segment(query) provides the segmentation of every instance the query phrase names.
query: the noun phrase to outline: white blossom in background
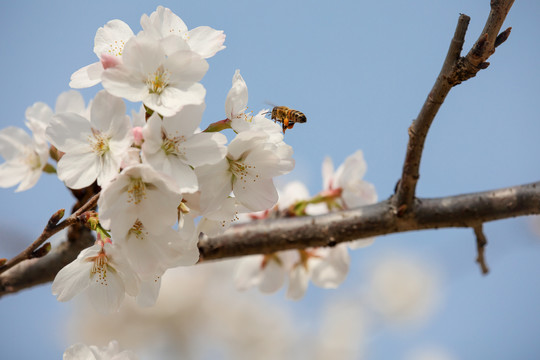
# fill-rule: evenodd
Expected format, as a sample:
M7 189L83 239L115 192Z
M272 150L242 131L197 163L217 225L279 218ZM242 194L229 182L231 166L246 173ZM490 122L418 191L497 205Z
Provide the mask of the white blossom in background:
M117 311L124 298L126 293L133 296L138 294L138 278L116 246L109 241L98 240L95 245L81 251L77 258L58 272L52 284L52 293L57 296L58 301L67 301L83 291L87 291L91 302L98 311L105 313Z
M100 348L93 345L88 346L84 344L78 343L71 346L63 353L63 360L138 360L137 356L132 352L128 350L121 351L119 347L118 342L113 340L109 342L108 346Z
M121 63L122 55L124 47L128 40L135 35L129 26L121 20L116 19L110 21L104 26L99 28L96 33L94 40L94 52L100 60L84 67L78 70L71 75L70 87L75 88L85 88L93 86L101 82L101 78L104 70L108 67L115 66Z
M247 256L239 260L235 270L234 278L237 289L242 291L252 287L257 286L262 293L273 293L277 291L282 287L289 272L292 267L297 256L295 250L291 250L265 255L257 255Z
M332 297L332 301L325 304L318 332L318 341L314 342L312 359L317 360L330 360L334 359L347 360L365 359L367 338L372 337L368 330L368 316L361 303L356 299L349 298L343 299Z
M332 193L337 193L335 200L340 209L349 209L366 205L372 204L377 202L377 195L374 185L363 180L363 178L367 170L367 165L364 159L362 150L358 150L347 158L335 172L331 158L327 157L324 161L322 166L323 192ZM374 242L375 238L368 238L358 240L348 243L351 249L355 249L365 247L370 245Z
M127 151L131 146L133 139L129 117L125 114L126 108L124 102L120 99L113 96L104 91L100 91L96 96L90 110L90 120L76 113L62 113L55 115L47 128L46 133L51 143L59 150L65 153L59 161L57 170L59 178L70 188L77 189L89 186L97 179L98 185L103 185L117 176L120 169L121 161Z
M294 161L292 157L292 148L281 141L280 143L271 142L268 134L255 131L247 131L238 134L233 141L229 144L226 159L211 166L202 166L196 169L200 187L202 208L217 207L233 192L238 202L243 205L251 211L266 210L276 204L278 197L272 178L290 172L294 166Z
M336 288L344 281L348 273L350 260L346 244L340 244L333 247L317 248L310 248L303 250L293 250L264 255L255 255L246 257L238 261L234 276L237 289L245 290L256 285L262 293L273 293L282 287L286 279L288 279L287 298L294 300L301 299L305 294L310 280L317 286L323 288Z
M333 163L330 157L325 158L322 168L323 189L328 190L340 190L341 192L338 202L343 209L349 209L377 202L377 196L374 185L363 180L363 178L367 170L367 165L364 159L362 150L359 150L350 156L334 171Z
M8 127L0 130L0 155L4 158L5 162L0 165L0 187L10 187L19 184L15 192L27 190L34 186L40 178L43 168L46 166L49 154L49 150L46 143L38 142L29 135L23 129L15 127Z
M177 183L181 192L194 192L198 190L198 183L194 168L204 165L214 164L223 159L227 152L226 146L227 138L221 133L195 133L201 121L205 105L188 105L175 115L171 117L166 117L162 120L156 113L151 116L143 129L144 142L142 146L142 161L151 165L155 169L171 176Z
M415 348L411 350L405 355L404 360L458 360L451 352L441 346L430 344Z
M75 342L82 339L90 343L107 343L112 337L125 347L137 352L141 358L161 360L194 359L212 359L216 358L223 359L246 360L304 359L300 355L305 353L303 327L299 326L294 315L286 308L254 292L240 293L231 284L230 275L233 270L233 261L221 261L205 263L192 267L181 267L168 270L162 278L160 294L155 305L149 308L141 308L140 304L127 297L119 312L102 317L89 310L84 297L75 303L73 310L75 315L65 319L69 324L68 341ZM201 348L201 342L208 345Z
M436 271L417 259L394 255L378 261L374 264L369 273L369 304L386 320L395 324L411 324L422 323L433 313L440 301L440 291L439 282Z
M180 38L176 39L173 51L163 42L139 34L128 41L124 47L122 58L122 63L105 70L102 76L102 83L104 88L113 95L135 102L141 101L149 108L164 116L174 116L183 106L191 104L198 105L203 104L206 91L200 82L208 69L208 63L198 54L192 51L185 41Z
M347 245L342 243L332 247L309 248L305 250L298 251L298 257L289 273L289 284L286 296L290 299L297 300L303 297L307 289L310 280L318 287L329 289L336 288L344 281L348 273L349 269L350 258L348 252Z
M177 209L182 200L182 196L173 180L161 173L156 172L153 168L145 164L138 164L124 169L115 180L103 187L98 203L100 214L100 221L106 229L110 229L115 237L125 237L137 221L142 223L149 233L159 235L167 228L173 226L177 220Z
M219 51L224 49L225 34L220 30L216 30L207 26L202 26L189 30L183 20L175 14L169 9L159 5L156 10L149 16L145 14L141 17L140 23L145 34L156 39L163 39L174 35L179 37L183 40L187 42L191 50L195 52L204 58L209 58L215 55Z

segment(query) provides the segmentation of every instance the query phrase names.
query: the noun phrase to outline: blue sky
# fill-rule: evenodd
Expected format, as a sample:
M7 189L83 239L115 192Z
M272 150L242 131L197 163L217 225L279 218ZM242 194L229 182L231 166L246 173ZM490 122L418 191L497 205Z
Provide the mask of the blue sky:
M224 118L224 103L235 69L240 69L249 89L249 109L256 111L267 106L265 102L289 106L304 112L309 120L286 133L286 141L295 148L296 169L279 182L302 180L314 194L321 189L320 165L325 156L331 156L336 165L358 149L363 149L368 166L366 180L375 184L380 200L390 196L400 175L410 122L415 118L440 69L460 12L471 16L465 47L467 51L476 39L489 13L489 1L346 1L318 2L277 0L273 2L247 1L207 1L191 2L169 1L47 1L3 2L0 6L0 73L4 82L0 92L2 112L0 127L24 125L24 110L38 100L53 106L59 93L68 90L70 73L96 60L92 50L95 31L111 19L120 18L138 32L140 15L152 12L160 4L172 9L191 27L205 25L226 31L226 49L209 60L210 68L203 81L208 93L203 125ZM474 261L476 254L472 230L444 230L392 235L379 238L373 246L354 253L352 271L342 290L331 292L311 288L302 303L282 303L304 317L340 291L348 291L362 285L362 265L388 252L410 254L434 264L443 275L444 304L426 326L402 336L388 329L369 341L369 358L402 358L409 349L421 344L438 344L459 359L498 358L537 358L540 350L535 334L540 330L540 260L540 239L530 231L530 219L520 218L485 225L489 243L486 255L492 273L482 278ZM513 26L511 37L490 59L491 67L451 91L434 122L426 142L417 194L427 198L485 190L540 180L538 156L540 152L538 99L540 94L539 2L527 0L516 2L503 27ZM67 305L58 303L50 293L49 284L0 299L0 315L5 324L0 334L0 347L7 358L60 358L66 345L58 332L59 320L68 316ZM15 195L12 189L0 189L0 250L10 256L37 236L53 211L73 204L70 196L61 183L52 176L43 176L35 188ZM87 101L99 90L99 86L82 91Z

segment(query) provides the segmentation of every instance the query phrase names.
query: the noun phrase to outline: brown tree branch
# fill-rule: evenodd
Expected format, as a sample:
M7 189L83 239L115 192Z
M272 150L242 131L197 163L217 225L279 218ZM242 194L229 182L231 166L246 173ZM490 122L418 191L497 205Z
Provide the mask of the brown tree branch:
M512 5L515 0L492 0L490 13L479 39L465 57L460 57L465 35L470 18L463 14L459 17L457 26L441 71L418 116L413 122L409 129L409 139L401 177L396 190L395 204L400 216L408 213L414 205L416 187L419 177L419 169L425 140L430 127L438 111L451 89L462 82L476 75L480 70L485 69L490 64L485 61L495 52L495 47L504 42L509 36L510 28L497 36L500 29Z
M441 198L421 199L408 217L399 217L390 199L360 208L313 217L300 217L258 221L234 226L222 235L209 238L203 238L198 242L202 261L215 260L261 253L270 253L283 250L323 246L334 246L339 243L374 236L417 230L462 227L474 227L481 223L518 216L540 214L540 182L530 184L477 193ZM0 296L18 291L34 285L51 281L60 269L75 258L82 249L93 244L93 237L87 233L83 233L84 238L77 241L67 241L43 258L25 261L12 269L0 275Z

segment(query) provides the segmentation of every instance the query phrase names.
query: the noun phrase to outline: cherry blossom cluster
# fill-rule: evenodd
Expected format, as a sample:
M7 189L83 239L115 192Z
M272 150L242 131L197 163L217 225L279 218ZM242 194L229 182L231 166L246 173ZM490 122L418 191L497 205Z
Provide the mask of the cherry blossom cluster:
M72 75L70 85L74 88L88 87L101 83L103 88L87 106L79 93L74 90L59 95L54 111L45 104L36 103L26 111L27 125L33 136L14 126L0 131L0 153L6 161L0 167L0 186L9 187L18 184L17 192L34 186L43 171L54 173L70 189L82 189L96 184L101 188L97 212L87 214L89 226L97 232L96 243L80 253L77 259L59 271L51 289L60 301L67 301L85 290L98 311L108 312L117 310L126 295L134 296L140 305L152 305L157 298L162 274L169 268L196 264L199 258L198 243L199 234L216 235L238 220L238 213L266 210L275 205L279 197L272 178L293 170L292 148L284 142L280 126L264 116L266 109L255 115L247 112L248 89L245 82L237 69L225 102L226 119L212 124L204 131L199 129L205 107L206 90L200 82L209 66L206 60L224 48L224 32L204 26L189 30L183 21L169 9L159 6L156 11L141 18L141 30L136 36L129 26L120 20L113 20L97 30L93 47L99 61L78 70ZM140 111L127 115L124 100L142 103ZM229 144L220 130L232 129L236 135ZM56 168L48 163L49 153L57 163Z
M136 360L139 358L130 350L121 351L118 342L113 340L105 347L100 348L93 345L88 346L82 343L78 343L71 346L63 353L63 360Z
M235 280L237 288L241 290L256 286L264 293L274 293L282 287L288 278L287 299L301 299L307 290L310 279L317 286L323 288L335 288L344 281L348 272L350 259L347 248L355 249L371 245L375 238L366 238L347 243L342 243L332 247L309 248L300 250L290 250L262 255L254 255L243 258L236 267ZM322 167L323 189L319 194L311 198L307 189L303 183L299 182L288 183L280 195L278 205L272 209L249 215L253 218L265 218L272 216L271 212L279 212L288 216L318 215L335 210L342 210L374 203L378 200L374 185L363 180L368 167L360 150L347 158L343 164L335 171L331 159L327 157L324 161Z

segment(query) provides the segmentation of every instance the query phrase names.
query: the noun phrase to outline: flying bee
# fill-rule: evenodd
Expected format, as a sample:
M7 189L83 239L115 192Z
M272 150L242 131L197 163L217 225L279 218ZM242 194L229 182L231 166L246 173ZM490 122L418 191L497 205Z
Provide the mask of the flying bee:
M301 111L294 110L284 106L275 106L271 112L271 119L275 122L280 122L282 125L283 133L285 133L286 129L292 129L295 123L305 123L307 119L305 115Z

